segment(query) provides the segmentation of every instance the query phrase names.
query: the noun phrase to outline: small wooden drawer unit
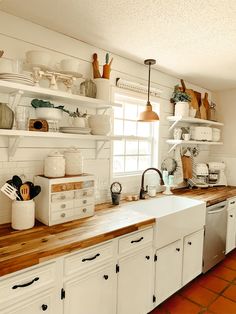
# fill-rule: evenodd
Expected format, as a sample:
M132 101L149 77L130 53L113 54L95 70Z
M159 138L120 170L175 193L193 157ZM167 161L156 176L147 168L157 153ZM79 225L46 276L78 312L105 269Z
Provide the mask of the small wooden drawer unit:
M94 196L94 178L92 175L84 174L80 176L69 176L61 178L47 178L43 176L35 176L35 184L40 185L43 190L35 200L36 204L36 218L43 223L50 226L90 216L94 215L94 207L95 203Z

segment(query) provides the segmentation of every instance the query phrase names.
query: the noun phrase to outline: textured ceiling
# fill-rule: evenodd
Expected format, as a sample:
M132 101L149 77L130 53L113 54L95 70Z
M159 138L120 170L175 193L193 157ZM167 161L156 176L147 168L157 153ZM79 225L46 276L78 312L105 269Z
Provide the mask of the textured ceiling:
M156 58L158 62L157 68L164 72L184 78L191 82L208 88L212 90L218 90L236 88L236 0L49 0L1 0L0 5L1 10L26 19L67 35L128 58L141 62L146 58Z

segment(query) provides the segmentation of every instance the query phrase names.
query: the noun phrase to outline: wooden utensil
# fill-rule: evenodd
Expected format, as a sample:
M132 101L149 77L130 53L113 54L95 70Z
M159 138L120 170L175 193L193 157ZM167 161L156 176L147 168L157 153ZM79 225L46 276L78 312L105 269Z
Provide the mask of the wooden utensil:
M206 109L206 114L207 118L206 119L210 118L209 117L209 113L210 105L208 99L208 93L205 93L204 98L203 97L202 102Z
M0 50L0 58L3 56L4 52L3 50Z
M184 156L186 155L182 156L182 161L183 171L183 175L184 179L191 179L192 177L192 158L188 156Z
M20 193L24 201L30 200L30 188L28 184L22 184L20 188Z
M110 78L111 66L111 65L113 61L113 57L110 62L109 64L109 55L107 52L106 57L106 62L104 66L103 67L103 75L102 77L106 79L109 79Z
M203 101L201 102L200 111L200 117L201 119L205 119L206 121L207 117L207 111L205 106L204 105Z
M196 109L196 117L200 117L199 105L195 92L191 89L186 89L186 87L183 79L181 79L181 83L183 92L187 93L191 98L191 101L189 102L191 107L195 109Z
M93 56L93 63L92 61L93 69L93 74L94 78L101 78L101 73L100 75L99 66L98 57L96 53L94 53Z

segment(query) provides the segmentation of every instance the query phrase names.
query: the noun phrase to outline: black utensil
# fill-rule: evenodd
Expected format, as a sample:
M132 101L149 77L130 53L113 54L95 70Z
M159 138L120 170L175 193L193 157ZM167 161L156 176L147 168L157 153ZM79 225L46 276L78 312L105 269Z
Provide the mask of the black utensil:
M19 190L21 185L23 184L21 178L19 176L15 175L12 177L12 182L15 187Z
M8 183L9 184L17 190L16 192L20 200L23 200L20 193L19 189L14 183L12 179L9 180L5 183Z
M41 187L37 185L36 186L32 186L30 190L30 199L32 199L36 197L41 191Z

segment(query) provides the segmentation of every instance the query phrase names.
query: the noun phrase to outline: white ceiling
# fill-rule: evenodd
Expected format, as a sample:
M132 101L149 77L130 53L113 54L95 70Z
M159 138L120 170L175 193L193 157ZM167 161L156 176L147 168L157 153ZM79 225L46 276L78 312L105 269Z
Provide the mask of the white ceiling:
M181 77L195 84L214 90L236 88L236 0L39 0L2 0L0 6L1 10L26 19L51 29L128 58L141 62L146 58L156 58L158 62L157 68L164 72Z

